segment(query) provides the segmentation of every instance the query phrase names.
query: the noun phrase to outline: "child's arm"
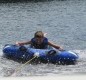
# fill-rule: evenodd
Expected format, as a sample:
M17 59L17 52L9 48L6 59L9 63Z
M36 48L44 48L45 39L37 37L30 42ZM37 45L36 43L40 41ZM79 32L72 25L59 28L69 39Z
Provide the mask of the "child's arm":
M63 50L61 47L56 45L51 42L48 42L48 46L49 45L57 49L62 50Z
M20 45L18 46L24 45L31 44L31 41L28 41L24 42L16 42L16 45Z

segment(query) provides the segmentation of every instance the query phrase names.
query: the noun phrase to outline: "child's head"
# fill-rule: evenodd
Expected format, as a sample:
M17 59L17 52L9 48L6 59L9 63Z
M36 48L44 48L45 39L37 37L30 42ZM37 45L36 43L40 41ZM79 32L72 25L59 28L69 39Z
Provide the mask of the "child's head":
M37 31L34 36L36 38L43 38L44 37L44 33L41 31Z
M38 31L34 34L34 38L36 38L36 40L37 44L41 44L43 40L44 36L44 33L42 31Z

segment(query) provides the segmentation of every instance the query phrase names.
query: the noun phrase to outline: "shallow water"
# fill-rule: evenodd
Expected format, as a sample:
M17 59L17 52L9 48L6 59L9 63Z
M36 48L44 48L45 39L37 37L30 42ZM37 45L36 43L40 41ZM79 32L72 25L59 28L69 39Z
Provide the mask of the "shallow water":
M50 1L43 1L34 2L8 3L0 3L0 43L0 76L38 76L59 75L63 75L86 74L86 52L86 26L85 28L86 24L86 1L84 0L62 0L64 1L57 0L54 0ZM13 60L9 60L3 57L2 49L5 44L15 44L16 41L26 41L31 39L36 31L37 31L40 30L48 34L46 36L48 37L50 41L52 41L56 44L61 45L64 49L73 51L77 53L78 53L79 57L80 57L76 65L64 65L44 64L36 64L38 65L32 64L33 65L29 64L24 66L24 67L17 71L18 67L22 66L22 64L14 61Z

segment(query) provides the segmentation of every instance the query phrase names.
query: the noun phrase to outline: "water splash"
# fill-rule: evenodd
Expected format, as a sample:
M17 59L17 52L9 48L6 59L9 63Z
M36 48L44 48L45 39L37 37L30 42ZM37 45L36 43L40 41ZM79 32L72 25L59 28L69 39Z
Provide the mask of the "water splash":
M0 46L0 56L3 56L3 52L2 49L3 51L3 46L1 44Z

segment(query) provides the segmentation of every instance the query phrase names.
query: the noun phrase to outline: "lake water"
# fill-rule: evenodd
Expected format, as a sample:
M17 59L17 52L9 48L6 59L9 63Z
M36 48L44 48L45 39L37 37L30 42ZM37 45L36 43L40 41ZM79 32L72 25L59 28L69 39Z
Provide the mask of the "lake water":
M0 76L48 76L67 75L82 74L86 74L86 34L86 0L48 0L44 1L37 1L28 2L4 3L0 3ZM30 64L26 65L22 68L16 72L17 68L23 65L22 64L14 61L13 60L9 60L3 57L2 49L5 44L14 44L18 41L27 41L31 39L34 35L35 32L41 30L46 33L47 33L46 37L48 37L48 39L58 45L62 46L64 49L73 51L77 53L78 53L79 57L77 64L73 65L61 65L47 64L43 64L43 63L35 65L36 64Z

